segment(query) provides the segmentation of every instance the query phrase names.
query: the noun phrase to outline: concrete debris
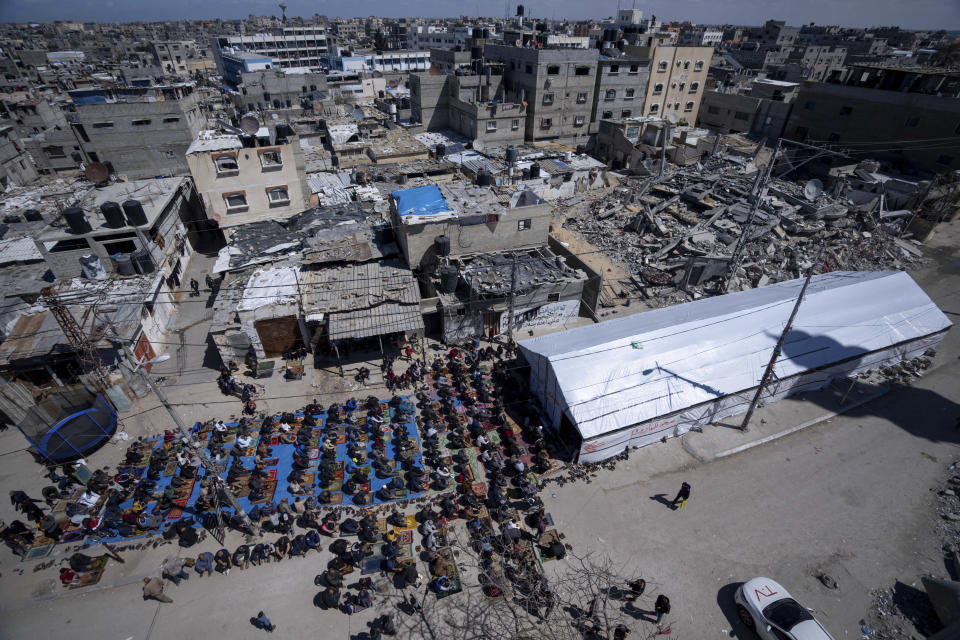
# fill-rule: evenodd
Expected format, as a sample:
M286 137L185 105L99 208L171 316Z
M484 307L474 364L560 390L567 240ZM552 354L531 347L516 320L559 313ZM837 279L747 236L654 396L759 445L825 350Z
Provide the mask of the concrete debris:
M921 266L925 260L918 242L901 238L910 216L880 217L877 209L858 206L849 199L820 192L810 199L802 179L771 178L757 196L752 195L760 182L757 175L745 175L725 157L716 157L696 166L657 177L624 176L619 186L603 198L563 202L564 227L574 230L613 259L624 263L650 307L666 306L722 292L725 278L731 278L726 290L736 291L802 277L811 266L821 270L899 270ZM729 272L741 242L745 245L735 274Z

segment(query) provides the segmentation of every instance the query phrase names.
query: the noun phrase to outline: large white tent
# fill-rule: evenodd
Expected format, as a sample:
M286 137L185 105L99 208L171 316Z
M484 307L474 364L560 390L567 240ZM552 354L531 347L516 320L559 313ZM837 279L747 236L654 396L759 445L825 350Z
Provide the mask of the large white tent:
M803 278L741 292L718 296L522 341L518 345L531 367L531 390L539 397L554 427L566 438L579 440L581 461L595 461L615 455L628 446L642 446L746 410L803 285ZM813 277L763 396L766 403L793 393L823 388L830 380L913 357L938 343L952 323L905 272L833 272Z

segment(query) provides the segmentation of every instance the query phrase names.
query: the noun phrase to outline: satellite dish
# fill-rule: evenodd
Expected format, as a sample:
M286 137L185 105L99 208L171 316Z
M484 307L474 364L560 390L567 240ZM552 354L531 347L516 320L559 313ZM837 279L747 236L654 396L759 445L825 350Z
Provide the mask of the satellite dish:
M478 140L474 140L472 145L474 150L477 151L482 151L484 148L484 144L481 140L477 139Z
M676 114L672 113L671 113L667 115L667 119L671 124L675 124L678 122L678 118Z
M87 179L92 183L99 184L107 181L109 177L109 170L102 162L93 162L86 166L84 173Z
M251 135L255 135L260 127L260 123L257 117L251 114L247 114L241 118L239 125L241 130L246 134Z
M818 179L813 178L807 182L804 187L804 195L807 200L814 201L823 191L823 183Z
M364 120L365 115L363 110L357 105L352 112L352 116L355 120L360 121Z

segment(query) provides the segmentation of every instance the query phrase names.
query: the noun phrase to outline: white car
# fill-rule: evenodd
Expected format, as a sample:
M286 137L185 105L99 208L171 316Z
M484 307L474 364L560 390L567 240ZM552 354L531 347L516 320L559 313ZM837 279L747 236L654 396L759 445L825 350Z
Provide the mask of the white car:
M738 615L744 624L754 630L762 640L834 640L824 627L778 583L768 578L759 577L750 580L739 587L735 594Z

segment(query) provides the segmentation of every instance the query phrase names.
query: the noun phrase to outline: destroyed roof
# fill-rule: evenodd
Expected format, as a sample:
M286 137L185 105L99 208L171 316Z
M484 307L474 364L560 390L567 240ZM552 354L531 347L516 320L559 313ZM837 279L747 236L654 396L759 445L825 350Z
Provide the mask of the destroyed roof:
M755 388L792 310L803 282L799 279L737 293L714 297L522 341L518 345L531 366L531 387L547 405L547 411L556 425L565 413L586 440ZM952 324L908 274L901 272L836 272L813 277L774 370L777 380L941 332Z
M396 254L397 249L394 243L388 241L371 224L360 203L351 203L312 208L283 220L259 221L236 228L227 247L221 249L213 271L217 273L297 256L304 263L340 261L363 261Z
M92 282L76 279L59 287L57 292L77 322L83 334L89 337L94 344L109 344L114 332L128 344L135 337L141 326L141 314L144 302L152 298L162 276L158 274L154 277L137 277L120 280ZM45 356L54 353L68 353L73 351L55 318L47 310L35 308L25 310L13 325L5 342L0 345L0 363Z
M565 280L583 277L582 273L566 266L562 258L555 256L545 248L533 251L522 251L477 255L462 269L461 276L476 293L500 296L508 295L512 288L511 284L514 280L514 263L515 265L515 288L520 291L530 291L545 283L557 283Z

